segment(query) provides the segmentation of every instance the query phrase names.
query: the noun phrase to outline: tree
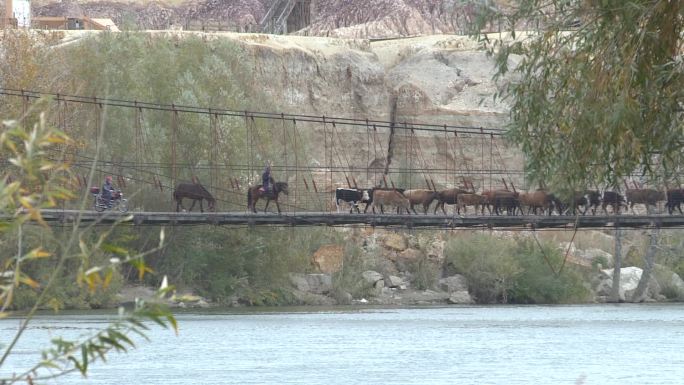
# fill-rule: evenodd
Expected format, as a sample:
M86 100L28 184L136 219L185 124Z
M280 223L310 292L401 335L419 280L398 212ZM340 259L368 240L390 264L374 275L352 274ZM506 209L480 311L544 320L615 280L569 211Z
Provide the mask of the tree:
M487 0L482 7L478 31L493 20L504 21L510 35L508 39L491 40L487 34L477 33L496 61L496 77L508 81L496 96L511 101L510 138L521 147L526 156L526 170L534 181L565 190L597 186L617 187L623 179L637 172L650 181L669 182L676 177L682 157L682 104L684 93L684 58L681 53L684 18L684 2L664 0L518 0L514 6L494 8ZM512 66L513 58L520 61Z
M28 130L30 115L24 116L22 125L15 121L5 121L0 129L0 154L7 163L2 165L0 183L0 208L3 218L0 224L0 244L9 245L8 240L16 240L16 247L13 254L1 253L0 258L0 318L8 316L20 291L27 288L33 293L33 303L23 315L19 328L6 346L0 344L0 369L4 365L38 309L49 306L59 310L59 302L56 298L58 281L67 277L75 280L82 289L94 293L107 287L121 265L131 265L138 269L140 279L149 269L144 262L144 256L163 246L164 235L162 231L158 248L145 253L134 253L108 242L111 230L95 232L91 227L81 228L78 222L68 231L56 231L46 224L41 213L43 209L55 207L59 202L76 198L68 186L72 180L69 167L59 160L60 149L72 142L66 135L48 127L42 113L39 120ZM103 360L110 351L125 351L135 345L129 334L144 335L149 327L142 321L150 320L164 327L176 328L176 320L166 307L138 302L133 311L120 310L119 319L103 329L77 340L53 339L49 348L43 351L42 361L19 368L11 368L13 374L7 378L0 378L0 383L35 383L76 371L86 376L90 362ZM40 241L31 240L24 234L39 225ZM42 265L47 266L48 274L33 274ZM80 205L85 206L85 198Z

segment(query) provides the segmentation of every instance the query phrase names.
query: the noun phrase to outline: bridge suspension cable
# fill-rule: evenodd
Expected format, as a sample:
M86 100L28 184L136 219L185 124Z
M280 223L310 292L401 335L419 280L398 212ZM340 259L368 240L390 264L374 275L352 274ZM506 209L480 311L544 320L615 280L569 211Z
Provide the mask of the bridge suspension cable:
M222 108L155 103L132 100L63 94L28 90L20 90L0 87L0 95L12 97L20 97L26 100L50 97L63 102L87 104L94 104L100 106L109 106L129 108L140 108L148 110L171 111L178 113L213 114L223 116L244 117L247 113L253 119L265 119L269 120L294 119L300 122L324 123L324 116L278 112L241 111ZM340 117L325 117L329 124L334 122L338 125L343 125L361 127L372 124L378 128L385 128L404 129L390 121ZM464 134L479 135L504 135L507 130L500 128L488 128L476 126L446 125L448 131ZM419 131L443 132L445 125L415 122L412 128Z

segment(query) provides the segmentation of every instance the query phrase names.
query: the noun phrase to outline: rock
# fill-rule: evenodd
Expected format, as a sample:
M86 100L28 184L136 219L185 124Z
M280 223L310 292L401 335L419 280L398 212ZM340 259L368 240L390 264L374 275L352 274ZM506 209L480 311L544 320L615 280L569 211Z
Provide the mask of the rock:
M202 297L196 295L190 294L183 294L181 295L172 297L172 300L178 302L188 303L189 304L198 302L203 300Z
M302 305L328 306L335 305L336 301L332 298L325 295L318 294L299 290L295 290L292 292L298 303Z
M204 299L200 299L195 305L196 307L203 308L209 308L210 306L210 304L206 301Z
M660 286L657 281L654 274L651 275L648 285L643 298L636 299L632 298L644 271L640 268L632 266L630 267L621 268L620 279L619 300L622 301L628 300L633 301L645 301L657 297L660 293ZM604 277L595 291L600 296L610 296L612 291L612 281L614 269L605 269L600 271Z
M389 232L386 236L384 240L384 244L386 248L396 251L402 252L408 248L408 244L406 238L401 234Z
M382 281L384 279L383 275L375 271L369 270L368 271L364 271L362 274L363 279L370 284L374 286L377 282Z
M625 267L620 269L620 291L630 291L636 289L642 274L643 270L637 267L632 266L630 267ZM605 269L601 270L604 275L612 280L613 274L614 269Z
M458 291L451 293L448 299L448 303L453 304L470 304L474 303L474 302L468 291L464 290L465 291Z
M332 288L332 277L327 274L311 274L291 273L289 276L292 284L300 291L316 294L328 294Z
M349 293L347 292L343 292L337 297L338 304L345 305L347 305L352 304L353 300L353 296Z
M343 265L344 255L344 249L342 245L323 245L315 252L312 259L314 265L320 273L332 274L341 270Z
M593 262L601 263L604 266L608 266L613 265L613 255L603 250L595 248L591 248L586 250L582 254L583 258Z
M597 296L609 297L611 295L612 283L612 278L604 278L604 279L600 281L595 290Z
M386 285L391 288L397 288L406 287L402 278L393 275L389 275L386 281Z
M415 260L421 257L422 255L420 251L415 249L406 249L400 253L399 252L396 256L396 260L398 261L402 260L406 261L410 261Z
M449 293L464 291L468 291L467 279L461 275L457 274L452 276L440 279L439 282L440 289Z

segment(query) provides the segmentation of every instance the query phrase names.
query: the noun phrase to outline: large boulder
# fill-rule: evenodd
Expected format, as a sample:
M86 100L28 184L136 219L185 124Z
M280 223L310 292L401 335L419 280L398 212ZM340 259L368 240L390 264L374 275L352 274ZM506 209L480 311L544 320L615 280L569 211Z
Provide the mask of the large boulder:
M389 275L385 281L385 285L390 288L406 289L407 286L404 280L400 277L393 275Z
M362 276L363 280L372 286L378 288L384 287L384 279L383 275L375 271L370 270L362 272Z
M313 274L291 273L289 276L292 283L299 291L317 294L326 294L330 292L332 288L332 277L328 274Z
M449 293L453 293L463 291L468 291L467 279L463 275L457 274L452 276L440 279L439 284L440 289Z
M341 245L323 245L313 254L312 262L319 272L327 274L332 274L341 270L343 265L344 255L344 247Z
M620 269L620 278L619 301L633 300L633 295L641 279L643 273L643 269L633 266ZM614 268L601 270L602 278L595 290L598 296L610 297L612 290ZM645 294L645 298L639 300L651 301L660 297L660 287L654 276L651 275Z
M677 299L684 299L684 280L677 274L665 266L656 264L654 268L654 274L662 291L666 298Z
M457 291L449 294L448 303L453 304L470 304L474 303L474 301L467 290L463 290L461 291Z
M400 252L406 250L408 247L408 243L406 238L402 235L397 233L388 232L384 239L384 246L389 249Z

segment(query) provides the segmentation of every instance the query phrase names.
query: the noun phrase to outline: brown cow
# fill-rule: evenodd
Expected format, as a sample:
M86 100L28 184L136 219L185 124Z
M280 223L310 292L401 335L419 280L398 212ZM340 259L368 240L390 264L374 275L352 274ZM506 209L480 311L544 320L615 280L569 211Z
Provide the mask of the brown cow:
M479 208L481 208L481 215L484 215L484 209L488 202L488 198L482 195L469 193L463 193L457 195L457 209L459 216L461 208L462 208L465 216L466 212L466 206L474 206L476 214Z
M408 199L398 191L394 190L374 190L373 195L373 199L371 205L372 210L375 214L375 207L378 206L380 207L380 211L384 214L384 207L385 205L397 207L397 214L405 210L410 214L409 208L410 204Z
M541 189L533 192L525 193L521 193L519 196L519 200L521 207L527 207L527 214L529 215L531 211L537 216L537 210L541 209L543 214L548 210L550 216L552 211L553 206L552 195L546 191Z
M435 207L434 212L436 214L437 209L441 207L442 211L446 216L446 211L444 205L449 204L453 205L457 204L457 196L462 193L469 193L469 191L464 190L457 188L442 190L438 192L436 198L438 202Z
M428 209L432 201L436 199L438 193L435 191L423 189L409 189L411 190L406 190L402 193L409 201L411 210L416 214L418 213L414 210L414 205L418 204L422 204L424 210L424 214L427 214Z
M646 208L647 213L649 213L649 206L653 206L657 208L658 201L666 201L667 198L664 192L651 189L627 189L625 196L630 209L634 213L634 204L643 204Z

